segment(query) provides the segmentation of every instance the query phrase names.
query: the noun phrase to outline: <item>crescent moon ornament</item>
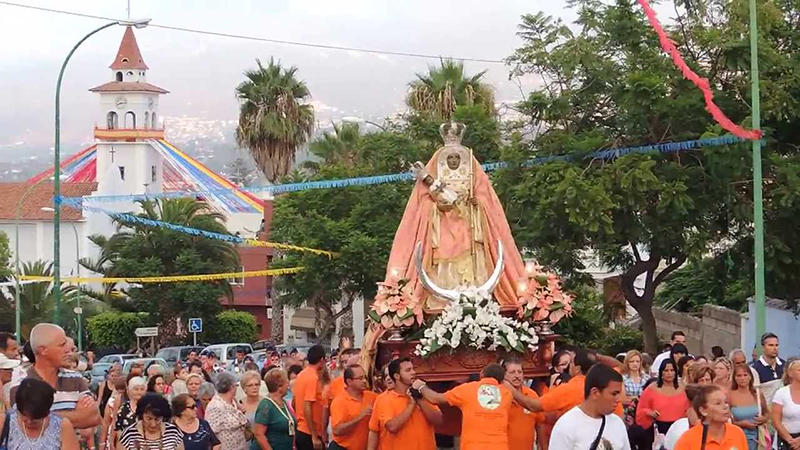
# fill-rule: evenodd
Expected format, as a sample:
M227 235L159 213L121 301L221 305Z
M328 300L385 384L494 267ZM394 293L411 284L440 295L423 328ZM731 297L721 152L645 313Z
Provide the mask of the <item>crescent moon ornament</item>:
M452 301L458 301L460 297L460 291L457 289L445 289L438 286L430 278L425 271L423 266L422 243L418 242L416 248L415 262L418 274L419 274L420 282L425 289L436 296ZM498 260L490 277L484 284L476 288L480 291L484 291L491 294L498 284L504 265L504 252L502 242L498 239Z

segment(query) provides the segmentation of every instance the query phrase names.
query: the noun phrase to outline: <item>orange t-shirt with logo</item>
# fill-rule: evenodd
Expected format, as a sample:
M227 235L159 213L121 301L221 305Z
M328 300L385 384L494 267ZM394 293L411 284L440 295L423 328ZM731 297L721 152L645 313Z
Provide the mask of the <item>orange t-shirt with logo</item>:
M725 431L722 439L718 441L709 435L707 436L705 450L719 450L748 449L747 439L742 429L737 426L730 424L725 424ZM684 433L680 438L674 448L676 450L692 450L701 448L703 424L697 424Z
M452 389L444 394L449 404L460 409L463 417L462 423L461 450L503 449L508 447L508 433L509 413L512 402L512 394L508 389L493 378L484 378L479 381L467 383Z
M516 402L512 402L508 420L508 446L509 450L528 450L532 449L536 436L535 426L537 422L542 422L544 419L544 414L540 413L533 413L523 407ZM535 399L539 398L538 394L528 387L523 385L520 390L523 395Z
M330 407L334 399L344 392L346 388L343 376L341 376L332 380L332 381L325 389L324 395L326 402L326 406Z
M369 430L379 434L378 450L437 450L433 425L429 423L418 404L414 409L410 417L397 433L392 433L386 429L385 424L403 412L408 405L409 397L391 390L378 395L373 406L373 411L369 423ZM439 411L438 406L425 402L427 406ZM424 402L424 399L417 402Z
M297 418L297 430L306 434L311 434L308 422L305 416L304 405L306 401L312 402L312 418L318 435L322 435L323 431L322 421L323 409L322 388L316 368L312 366L308 366L300 372L294 382L293 387L293 396L295 403L295 411Z
M331 428L335 431L335 427L344 422L350 422L360 415L365 408L374 404L377 394L370 391L364 391L361 400L352 397L349 392L345 391L340 395L336 396L330 406L330 416ZM348 450L366 450L368 439L370 417L366 416L360 420L356 426L350 432L345 435L338 435L333 431L333 441Z
M563 383L558 386L551 388L549 392L540 398L540 403L544 412L556 412L560 417L574 407L579 405L584 402L585 375L577 375L569 380L567 383ZM622 402L619 402L616 407L614 413L621 417L623 416Z

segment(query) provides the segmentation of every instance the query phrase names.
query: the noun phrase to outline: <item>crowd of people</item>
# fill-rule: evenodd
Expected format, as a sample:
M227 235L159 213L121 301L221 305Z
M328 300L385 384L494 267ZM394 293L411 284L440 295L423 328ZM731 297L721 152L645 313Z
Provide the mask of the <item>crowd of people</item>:
M417 377L412 360L397 358L371 375L361 364L360 350L346 347L330 356L320 345L311 347L307 354L270 352L261 367L241 352L223 369L212 354L191 353L167 373L161 366L133 364L126 375L118 364L111 366L95 393L77 368L74 344L59 326L41 323L31 330L29 342L21 349L11 334L0 334L0 449L191 450L406 450L459 449L648 450L772 449L772 437L778 450L800 450L800 360L781 360L777 335L767 333L761 338L762 355L750 361L741 349L726 354L718 347L711 349L711 357L689 354L685 335L677 330L662 353L654 358L633 349L622 360L566 345L553 356L551 377L525 380L522 361L512 358L484 367L475 378L463 383L428 383ZM444 411L461 410L461 425L446 422ZM777 380L784 386L766 394L760 387Z

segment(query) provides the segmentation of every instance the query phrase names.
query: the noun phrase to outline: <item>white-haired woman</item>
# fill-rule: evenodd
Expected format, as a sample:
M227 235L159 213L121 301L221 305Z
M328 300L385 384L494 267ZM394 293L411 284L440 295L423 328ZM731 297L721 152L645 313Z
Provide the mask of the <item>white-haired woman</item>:
M117 442L117 438L123 431L137 422L136 411L138 402L146 393L147 382L145 377L133 377L128 380L126 394L116 415L115 424L110 437L107 443L113 443Z
M251 430L254 425L256 411L263 397L260 394L261 383L262 383L259 372L253 371L248 371L241 375L240 382L241 388L243 389L245 396L244 398L240 403L244 410L245 417L247 418Z
M238 382L236 377L228 372L220 372L217 377L216 386L217 393L210 402L206 411L205 419L209 424L221 443L221 450L240 450L246 447L247 438L246 431L248 423L244 414L235 401L236 389Z

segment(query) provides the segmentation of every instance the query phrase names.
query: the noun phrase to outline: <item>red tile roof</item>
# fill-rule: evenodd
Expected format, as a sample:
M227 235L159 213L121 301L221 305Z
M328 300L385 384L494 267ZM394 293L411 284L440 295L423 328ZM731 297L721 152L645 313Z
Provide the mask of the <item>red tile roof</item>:
M53 212L41 211L41 207L53 207L53 182L45 182L33 187L25 199L20 210L22 219L49 221L53 219ZM0 183L0 220L15 220L17 203L34 184L28 183ZM90 194L97 189L97 182L89 183L61 183L61 194L66 197L82 196ZM61 221L76 221L83 219L82 210L69 207L62 207Z
M116 70L123 70L132 69L147 70L148 66L144 62L131 26L127 26L116 57L110 68Z
M163 94L169 93L169 91L146 82L126 82L112 81L88 90L92 92L153 92Z

